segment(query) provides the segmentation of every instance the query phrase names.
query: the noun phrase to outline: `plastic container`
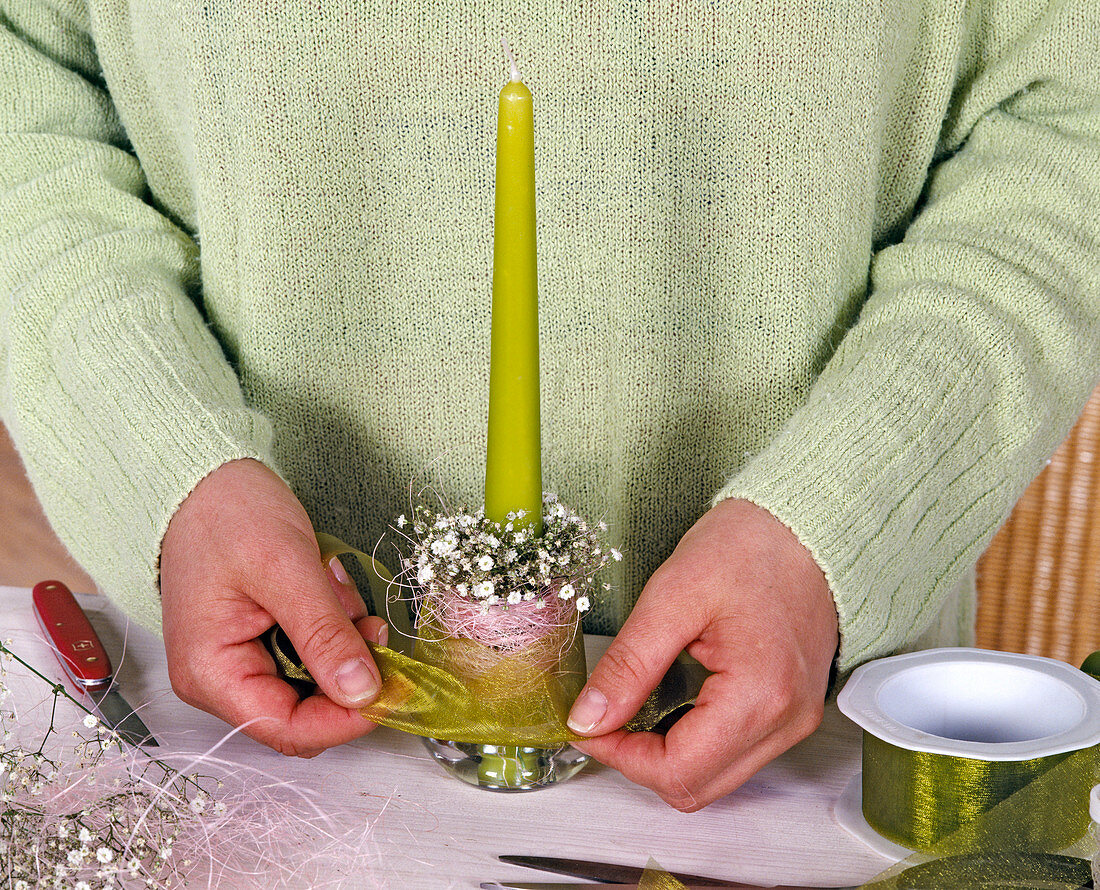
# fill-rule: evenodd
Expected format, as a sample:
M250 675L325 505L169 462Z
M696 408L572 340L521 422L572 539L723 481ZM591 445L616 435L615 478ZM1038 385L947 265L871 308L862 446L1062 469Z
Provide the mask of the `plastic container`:
M966 648L949 648L903 654L871 662L858 668L838 696L838 708L870 737L926 761L930 755L984 762L1004 794L982 806L983 811L1006 796L1039 760L1100 745L1100 683L1066 663L1041 657ZM865 756L861 769L834 810L839 824L873 849L900 860L914 849L926 849L936 840L912 829L925 823L912 817L918 807L932 811L949 831L974 817L971 792L952 782L928 789L922 770L897 771L904 761ZM1082 838L1090 829L1090 816L1080 796L1073 801L1072 819L1047 820L1040 809L1029 813L1022 826L1048 849L1062 849ZM949 771L951 761L942 764Z

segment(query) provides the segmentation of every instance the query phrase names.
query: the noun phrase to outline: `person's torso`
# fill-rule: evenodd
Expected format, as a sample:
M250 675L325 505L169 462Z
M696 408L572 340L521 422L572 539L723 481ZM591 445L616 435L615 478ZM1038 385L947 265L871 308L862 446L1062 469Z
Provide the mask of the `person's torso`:
M954 83L962 3L846 0L828 3L547 3L520 14L512 4L237 2L226 0L99 0L93 4L100 62L157 204L201 241L204 311L240 373L246 396L276 423L282 468L319 526L370 549L413 494L437 489L453 502L475 503L481 496L487 403L496 96L507 75L500 39L507 37L535 101L544 480L564 501L610 523L613 541L627 556L613 582L628 602L744 457L765 444L797 406L861 308L874 249L900 234L919 199ZM622 605L602 611L604 621L621 618Z

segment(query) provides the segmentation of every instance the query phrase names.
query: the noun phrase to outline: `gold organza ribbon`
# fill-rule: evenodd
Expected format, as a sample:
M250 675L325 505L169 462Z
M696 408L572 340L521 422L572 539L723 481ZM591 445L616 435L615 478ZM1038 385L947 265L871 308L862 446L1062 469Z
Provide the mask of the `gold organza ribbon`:
M651 857L638 883L638 890L686 890L685 885L658 865Z
M985 849L1010 847L1044 851L1062 850L1081 837L1088 827L1087 798L1097 759L1097 747L1021 761L988 761L902 749L864 732L863 753L864 816L869 825L885 838L914 850L937 851L948 837L956 844L973 835ZM1004 816L1012 811L1011 834L1003 836L996 823L978 818L1004 802ZM1018 802L1008 807L1009 797L1025 789L1031 790L1020 798L1028 804L1022 811ZM1062 764L1066 765L1043 783L1036 782ZM1049 782L1051 794L1043 792Z
M580 739L564 722L586 678L583 640L579 630L568 629L508 656L471 640L447 638L429 624L414 636L405 604L396 596L397 585L381 563L331 536L318 534L323 562L340 555L353 555L368 576L372 610L389 621L394 649L368 644L383 680L379 698L360 711L367 720L417 735L462 742L553 748ZM677 662L627 727L633 731L652 730L692 704L708 672L686 656ZM265 641L284 677L304 686L316 685L281 628L275 627Z
M1072 752L1023 762L996 763L901 750L876 752L873 757L886 763L876 767L879 784L863 796L870 798L872 819L882 813L880 826L920 843L923 848L862 886L870 890L899 890L936 887L1019 888L1058 890L1083 887L1090 878L1090 863L1083 857L1092 853L1093 843L1087 836L1089 789L1098 781L1098 747L1092 746ZM906 777L918 772L925 775L915 789ZM958 818L958 808L974 816L968 822Z
M1091 868L1088 860L1077 856L1012 852L973 853L936 859L914 865L905 864L890 870L891 878L877 878L857 890L1079 890L1084 887L1091 887ZM688 890L685 885L651 859L638 883L639 890Z

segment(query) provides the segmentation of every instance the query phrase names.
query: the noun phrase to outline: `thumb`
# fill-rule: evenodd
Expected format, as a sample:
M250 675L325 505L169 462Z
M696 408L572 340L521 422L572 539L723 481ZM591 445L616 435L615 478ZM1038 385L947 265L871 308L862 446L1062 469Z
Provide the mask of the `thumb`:
M635 714L664 676L671 664L691 639L661 608L648 608L644 592L629 618L597 664L570 711L567 724L576 734L587 736L600 735L618 729Z
M358 708L370 703L378 696L381 686L380 674L363 639L345 605L338 596L319 560L315 569L287 586L290 593L281 597L277 603L272 603L268 610L286 633L305 666L327 697L343 707Z

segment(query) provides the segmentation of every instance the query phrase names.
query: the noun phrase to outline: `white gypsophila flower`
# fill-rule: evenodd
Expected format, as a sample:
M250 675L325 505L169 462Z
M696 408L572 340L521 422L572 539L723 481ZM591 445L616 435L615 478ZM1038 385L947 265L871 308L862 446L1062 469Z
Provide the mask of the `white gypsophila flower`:
M189 807L192 812L196 814L200 814L206 810L206 801L204 797L200 796L197 796L191 800Z
M99 847L96 852L96 857L97 861L103 864L111 862L114 858L114 854L112 850L106 847Z
M590 599L586 596L581 596L576 601L576 607L579 612L584 612L590 609Z
M91 885L87 882L82 880L77 882L74 886L74 890L91 890Z
M540 610L546 607L545 599L539 598L535 605L535 608Z
M72 866L78 866L82 864L84 860L84 855L81 849L72 849L68 851L67 858L68 863Z
M513 591L508 594L507 598L507 602L512 605L519 604L522 600L522 593L518 591Z
M399 528L404 528L408 521L405 515L404 514L397 516L396 523Z
M92 835L87 827L82 827L78 835L79 840L82 844L86 844L90 843L92 839Z
M559 589L559 597L567 600L571 598L575 595L576 591L572 584L566 583Z
M99 723L98 718L93 714L87 714L83 719L82 724L89 729L94 729Z
M611 548L610 551L612 558L616 561L622 561L622 555L616 548Z
M563 599L574 599L581 592L606 589L606 585L598 585L594 576L612 559L597 531L601 527L571 512L553 495L543 496L543 532L536 537L530 527L516 528L523 513L514 511L505 524L486 518L484 510L438 513L425 506L417 506L411 520L410 552L401 557L405 575L425 590L420 595L437 596L449 591L454 595L473 598L481 605L508 607L517 601L507 593L498 598L495 591L518 591L526 602L566 586Z

